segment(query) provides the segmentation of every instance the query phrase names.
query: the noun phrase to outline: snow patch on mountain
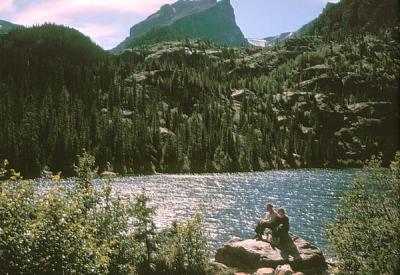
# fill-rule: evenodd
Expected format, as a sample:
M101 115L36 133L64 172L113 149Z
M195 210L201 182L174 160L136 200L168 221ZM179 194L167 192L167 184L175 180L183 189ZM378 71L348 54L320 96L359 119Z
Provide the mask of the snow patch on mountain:
M268 45L267 41L264 39L257 39L253 38L249 38L247 39L250 45L257 47L267 47Z

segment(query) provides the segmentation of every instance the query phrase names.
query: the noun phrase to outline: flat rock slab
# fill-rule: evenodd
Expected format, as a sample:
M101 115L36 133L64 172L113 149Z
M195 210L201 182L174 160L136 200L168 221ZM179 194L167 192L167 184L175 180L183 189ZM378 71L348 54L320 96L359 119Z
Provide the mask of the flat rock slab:
M250 270L255 271L261 268L275 268L281 265L289 264L294 271L303 271L306 273L312 273L328 269L324 256L319 248L292 234L288 239L275 246L270 244L269 242L252 239L245 240L234 238L220 247L217 252L215 258L216 261L224 264L229 267L236 268L243 270Z
M275 274L275 270L272 268L261 268L257 270L255 274L256 275L273 275Z

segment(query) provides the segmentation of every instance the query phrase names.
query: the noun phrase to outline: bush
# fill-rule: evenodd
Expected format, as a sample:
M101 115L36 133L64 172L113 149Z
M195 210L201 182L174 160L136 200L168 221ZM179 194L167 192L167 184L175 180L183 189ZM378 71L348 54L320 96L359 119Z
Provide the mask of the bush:
M338 210L337 222L329 228L328 233L333 249L338 253L340 274L399 274L400 254L400 154L399 152L389 169L381 167L381 160L372 159L364 169L362 175L351 184L350 189L341 200Z
M209 254L207 246L207 243L201 228L201 218L199 214L194 219L186 223L181 225L174 223L171 229L166 230L163 234L164 238L160 242L160 252L158 265L158 269L164 274L178 274L203 275L212 273L209 267Z
M0 169L0 176L11 178L0 182L0 274L164 274L206 274L208 267L208 255L206 242L202 233L198 217L184 225L176 225L157 234L153 221L154 209L148 206L148 198L142 194L136 197L113 197L109 180L102 183L100 187L93 185L94 158L85 153L78 158L78 164L75 168L78 177L71 187L57 182L48 191L38 188L34 182L21 180L18 173L10 172L4 167ZM179 255L184 261L175 261L179 258L172 252L166 253L168 245L174 251L179 251ZM164 232L175 232L169 235Z

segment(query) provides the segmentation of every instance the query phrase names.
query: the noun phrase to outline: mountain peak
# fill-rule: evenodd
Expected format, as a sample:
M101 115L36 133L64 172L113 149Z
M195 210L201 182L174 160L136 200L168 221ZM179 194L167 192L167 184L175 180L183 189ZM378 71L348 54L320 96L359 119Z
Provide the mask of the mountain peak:
M155 13L151 15L145 20L132 27L130 31L130 37L137 37L153 29L158 27L167 26L172 24L178 20L185 17L208 9L218 4L217 0L180 0L172 4L166 4L161 6L160 10Z
M327 2L326 6L325 7L326 10L331 8L337 5L337 3L331 2Z
M243 34L238 26L237 26L233 8L230 3L230 0L180 0L172 4L163 5L157 12L151 15L145 20L137 24L130 29L130 36L113 50L116 52L120 51L130 46L139 39L143 42L148 43L169 40L177 40L187 38L194 38L207 39L217 43L233 45L238 45L246 43Z

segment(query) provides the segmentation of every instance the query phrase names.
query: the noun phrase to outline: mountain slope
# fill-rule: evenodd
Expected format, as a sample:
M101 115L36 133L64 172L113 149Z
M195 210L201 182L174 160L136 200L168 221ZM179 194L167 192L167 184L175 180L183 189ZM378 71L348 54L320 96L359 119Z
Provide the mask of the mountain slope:
M398 0L371 0L367 1L363 0L341 0L338 4L329 3L322 13L318 18L301 28L297 33L301 35L306 34L326 36L333 38L345 37L349 34L357 34L369 32L374 33L378 33L381 29L396 25L399 21L398 15L399 7Z
M43 162L51 162L55 169L61 171L71 171L71 166L62 164L66 160L72 163L73 159L70 155L79 138L88 127L84 118L88 113L95 100L92 95L95 89L108 90L107 70L101 69L107 61L109 54L93 43L90 39L74 29L62 26L47 24L30 28L19 29L6 34L0 35L0 93L1 97L0 112L0 128L4 130L0 134L0 159L7 158L16 163L25 176L39 176L41 168L39 164ZM72 120L80 126L79 135L75 134L75 128L71 126ZM15 140L14 144L3 142L7 134ZM47 151L46 155L42 155L43 150ZM79 113L83 109L86 113ZM74 105L69 104L74 101Z
M300 36L308 34L317 22L318 21L318 17L308 23L304 25L298 30L294 33L298 36ZM338 3L334 3L328 2L321 14L320 16L325 13L330 9L336 6L337 4Z
M23 27L22 25L18 25L8 22L9 21L0 20L0 34L4 34L16 29L20 28L24 28Z
M272 36L265 38L266 41L268 46L273 46L277 43L283 41L284 41L292 37L293 37L294 33L292 32L286 32L276 36Z
M73 28L52 24L44 24L44 25L27 28L22 28L4 35L0 37L0 49L4 51L15 50L25 51L36 55L37 56L43 55L46 61L52 57L57 58L65 58L72 62L81 63L87 61L97 60L101 56L107 53L97 45L88 37Z
M117 52L129 47L137 45L188 38L195 38L208 39L217 43L231 45L239 45L247 43L240 29L236 24L234 11L229 0L223 0L218 2L215 0L198 0L194 1L185 0L181 0L171 5L165 5L156 13L147 18L146 20L132 27L128 38L112 51Z

